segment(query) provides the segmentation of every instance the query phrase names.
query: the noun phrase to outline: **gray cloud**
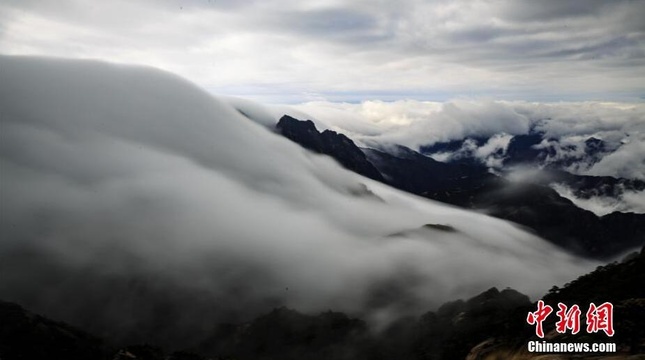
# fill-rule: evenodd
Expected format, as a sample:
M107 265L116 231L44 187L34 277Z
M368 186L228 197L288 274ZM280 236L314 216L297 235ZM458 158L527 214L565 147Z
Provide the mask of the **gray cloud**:
M79 1L48 2L36 1L1 3L3 21L0 36L0 51L9 54L31 54L102 59L119 62L146 64L170 70L190 78L206 88L218 89L226 94L294 102L312 99L312 94L343 100L365 100L368 95L393 94L395 100L416 92L419 98L436 99L436 93L445 94L441 98L489 95L515 99L585 99L615 97L625 100L635 100L642 96L645 68L643 52L645 35L642 21L645 5L636 1L574 1L428 2L409 0L392 3L377 1L338 2L333 0L297 2L286 0L238 2L208 1L125 2L121 1L102 3ZM254 91L266 87L277 89L277 95Z
M329 36L333 37L338 35L358 33L375 29L377 25L376 20L371 16L367 14L354 11L349 11L345 9L322 9L310 11L287 13L282 20L292 18L292 21L286 21L284 24L286 28L291 28L301 33L324 37Z
M635 1L625 0L621 1L605 0L594 0L582 2L578 1L569 1L547 0L546 1L534 2L527 1L509 2L504 7L503 14L508 18L518 21L533 21L540 22L567 19L574 19L582 17L595 16L601 16L603 13L610 12L617 8L628 6Z

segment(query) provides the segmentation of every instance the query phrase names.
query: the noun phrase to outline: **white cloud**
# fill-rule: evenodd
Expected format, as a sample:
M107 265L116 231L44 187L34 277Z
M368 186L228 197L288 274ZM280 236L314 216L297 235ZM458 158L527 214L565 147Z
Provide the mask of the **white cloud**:
M475 156L483 161L487 167L497 169L502 167L506 152L509 144L513 136L505 133L500 133L493 136L482 146L476 149Z
M592 212L600 217L617 211L622 212L629 212L645 214L645 192L641 191L625 191L621 196L617 198L601 196L595 196L588 198L581 198L576 196L570 188L562 184L555 183L550 185L559 195L572 201L578 207Z
M631 138L629 143L623 145L614 152L606 156L587 171L588 175L607 175L614 174L614 176L629 178L633 178L645 180L645 133L641 133Z
M317 119L324 124L332 123L338 129L354 135L359 141L370 138L385 142L396 143L415 148L441 141L447 141L472 136L491 136L498 133L521 134L529 131L529 120L523 115L501 102L456 100L444 103L413 101L415 100L401 100L392 102L366 101L359 104L310 103L294 106L299 111L316 115ZM344 117L338 110L342 110L348 113ZM366 124L371 125L366 132ZM330 112L334 108L338 111Z

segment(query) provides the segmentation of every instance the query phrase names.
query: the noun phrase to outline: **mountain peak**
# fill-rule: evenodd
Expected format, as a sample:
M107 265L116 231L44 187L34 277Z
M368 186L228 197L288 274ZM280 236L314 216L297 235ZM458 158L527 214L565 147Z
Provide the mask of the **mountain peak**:
M277 131L287 138L299 144L305 148L318 153L328 155L337 160L342 166L359 174L378 181L384 181L383 177L377 169L370 163L361 149L357 147L353 141L343 134L337 133L331 130L325 130L320 134L312 120L307 120L303 121L284 114L280 119L276 126Z

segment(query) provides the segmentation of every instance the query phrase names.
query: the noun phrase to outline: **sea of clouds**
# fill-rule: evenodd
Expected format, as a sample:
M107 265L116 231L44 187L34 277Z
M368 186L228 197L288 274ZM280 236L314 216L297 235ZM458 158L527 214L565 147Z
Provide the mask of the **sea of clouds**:
M344 170L330 158L310 153L250 119L276 121L275 111L242 100L218 99L177 76L151 69L93 62L21 57L0 57L0 184L0 299L17 302L35 311L112 338L192 341L211 330L219 321L241 321L282 305L309 312L333 309L364 317L377 327L400 315L421 313L451 299L469 297L492 286L512 287L535 297L595 267L594 263L570 256L537 237L503 221L412 196ZM492 131L521 132L531 120L515 123L510 104L471 105L473 130L453 129L436 139L450 138L487 127L473 119L476 111L489 109L496 114L508 114ZM385 127L393 131L392 139L421 139L405 132L399 123L384 120L358 122L350 135L386 136ZM432 104L433 111L446 119L460 106ZM455 232L422 227L426 224L450 225ZM399 119L413 128L425 120ZM323 110L324 106L307 105L303 110ZM357 110L364 105L342 105Z

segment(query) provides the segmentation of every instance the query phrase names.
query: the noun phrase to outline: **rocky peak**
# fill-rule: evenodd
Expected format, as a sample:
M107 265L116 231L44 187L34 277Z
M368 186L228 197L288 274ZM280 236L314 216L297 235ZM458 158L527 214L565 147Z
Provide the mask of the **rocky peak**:
M378 181L384 181L383 177L379 171L369 162L366 156L354 142L346 136L327 129L321 133L318 131L314 123L310 120L302 121L286 115L284 115L279 121L276 126L276 130L281 134L287 138L314 152L331 156L344 167L359 174Z

